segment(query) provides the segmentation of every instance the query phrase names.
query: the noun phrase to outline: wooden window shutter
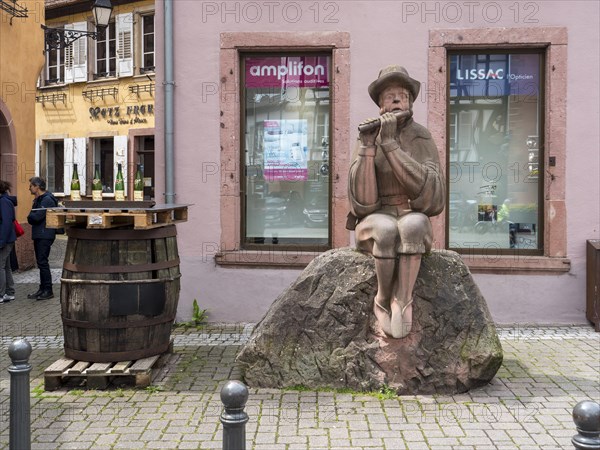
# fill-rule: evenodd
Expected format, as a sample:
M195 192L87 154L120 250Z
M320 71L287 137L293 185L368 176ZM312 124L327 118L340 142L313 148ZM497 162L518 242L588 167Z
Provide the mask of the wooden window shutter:
M134 67L133 62L133 13L118 14L116 18L117 50L117 66L118 76L133 76L133 71Z
M88 40L86 36L83 36L76 40L70 47L72 50L72 60L73 82L84 82L88 80L87 61L87 44ZM79 22L73 24L73 29L77 31L87 31L88 26L87 22Z

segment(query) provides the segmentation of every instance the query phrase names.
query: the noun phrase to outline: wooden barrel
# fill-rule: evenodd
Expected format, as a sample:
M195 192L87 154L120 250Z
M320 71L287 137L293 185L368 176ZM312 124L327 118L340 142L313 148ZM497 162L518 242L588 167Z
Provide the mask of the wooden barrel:
M169 349L171 328L176 314L180 288L180 273L175 225L144 230L95 229L71 228L67 230L68 239L61 281L61 304L65 353L66 357L76 360L94 362L112 362L134 360L164 353Z

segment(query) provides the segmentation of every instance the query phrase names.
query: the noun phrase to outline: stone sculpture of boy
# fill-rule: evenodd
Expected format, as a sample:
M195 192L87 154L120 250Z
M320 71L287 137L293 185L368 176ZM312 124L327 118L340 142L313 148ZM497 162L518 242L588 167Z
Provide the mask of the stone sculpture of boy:
M404 67L394 65L382 68L377 79L369 85L368 90L370 96L380 109L380 118L365 120L359 127L359 135L349 174L349 196L352 214L357 219L349 221L349 228L355 230L357 248L373 255L375 259L378 289L374 302L374 313L384 333L392 338L402 338L409 334L412 326L412 292L419 271L422 255L432 248L432 229L429 217L439 214L445 206L445 182L440 169L437 148L428 130L412 120L412 105L420 90L420 83L411 78Z

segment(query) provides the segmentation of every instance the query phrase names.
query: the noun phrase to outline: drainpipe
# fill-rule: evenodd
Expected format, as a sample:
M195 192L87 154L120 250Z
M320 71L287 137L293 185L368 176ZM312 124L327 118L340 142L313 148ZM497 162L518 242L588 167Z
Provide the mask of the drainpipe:
M173 100L174 94L173 59L173 0L164 0L164 44L165 66L165 94L164 98L165 104L165 121L164 125L165 141L165 203L170 204L175 203L174 182L174 121Z

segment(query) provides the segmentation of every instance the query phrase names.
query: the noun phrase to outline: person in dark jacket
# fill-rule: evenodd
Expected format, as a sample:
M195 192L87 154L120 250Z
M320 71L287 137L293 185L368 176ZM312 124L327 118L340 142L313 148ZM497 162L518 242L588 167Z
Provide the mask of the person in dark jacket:
M40 283L38 291L28 295L29 299L43 300L53 298L52 279L49 264L49 256L51 247L54 242L56 233L55 229L46 227L46 208L55 208L59 203L52 193L46 191L46 184L45 180L39 177L33 177L29 180L30 184L29 189L34 198L32 209L27 218L29 224L32 225L32 239L33 239L36 262L40 272Z
M15 291L10 258L16 239L16 234L14 226L15 214L15 207L17 203L16 197L9 195L11 184L6 181L0 180L0 303L6 303L15 299Z

